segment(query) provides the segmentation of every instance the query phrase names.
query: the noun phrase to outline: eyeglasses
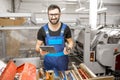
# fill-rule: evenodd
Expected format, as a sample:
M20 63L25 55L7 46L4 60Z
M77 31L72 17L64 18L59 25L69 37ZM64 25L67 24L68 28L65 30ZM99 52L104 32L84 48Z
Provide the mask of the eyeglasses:
M61 14L58 13L56 14L47 14L50 16L59 16Z

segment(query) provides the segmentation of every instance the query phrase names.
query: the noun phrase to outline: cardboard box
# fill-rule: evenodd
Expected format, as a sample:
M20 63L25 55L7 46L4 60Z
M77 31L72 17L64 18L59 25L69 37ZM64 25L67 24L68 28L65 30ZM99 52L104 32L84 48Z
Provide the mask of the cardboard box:
M26 22L26 18L22 17L19 17L14 19L6 18L0 18L0 26L17 26L22 25Z

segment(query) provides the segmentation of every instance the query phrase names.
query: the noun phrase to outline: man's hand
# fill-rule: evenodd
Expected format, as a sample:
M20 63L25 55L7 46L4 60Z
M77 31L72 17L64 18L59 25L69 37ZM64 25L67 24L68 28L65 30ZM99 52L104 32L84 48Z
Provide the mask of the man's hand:
M45 51L42 51L44 50L40 49L40 54L43 56L47 54L49 52Z
M70 54L71 48L67 47L65 47L64 50L64 54L66 55Z

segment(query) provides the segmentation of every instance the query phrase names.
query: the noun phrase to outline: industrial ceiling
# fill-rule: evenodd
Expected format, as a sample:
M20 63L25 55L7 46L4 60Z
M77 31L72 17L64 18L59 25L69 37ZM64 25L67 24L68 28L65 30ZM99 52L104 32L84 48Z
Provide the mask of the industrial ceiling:
M75 22L77 18L82 17L81 19L85 19L81 21L83 21L88 22L88 18L89 8L90 0L12 0L14 5L13 8L13 12L20 13L31 13L35 14L35 19L37 19L39 18L39 21L37 20L39 24L40 21L41 23L46 22L47 18L46 14L47 10L47 7L51 4L55 4L59 5L62 11L62 12L66 18L63 19L66 19L62 21L66 21L70 23ZM119 6L120 4L120 0L114 0L114 2L111 0L97 0L98 2L98 11L101 10L105 11L107 10L107 6ZM68 19L72 16L74 15L75 16L70 19Z
M14 11L19 12L31 12L38 13L36 12L42 13L46 12L47 7L51 4L56 4L60 6L62 10L62 11L67 12L73 12L73 9L75 12L75 9L82 7L82 5L83 3L78 0L21 0L19 4L16 5L16 10Z
M15 11L18 12L35 12L33 13L39 12L41 13L46 12L47 7L51 4L56 4L60 6L63 12L67 13L71 13L80 12L87 11L88 8L89 10L89 4L90 0L14 0L15 2ZM98 0L98 9L101 5L101 7L105 5L120 5L120 1L118 0L114 0L114 2L111 0ZM76 10L80 8L81 8L80 10Z

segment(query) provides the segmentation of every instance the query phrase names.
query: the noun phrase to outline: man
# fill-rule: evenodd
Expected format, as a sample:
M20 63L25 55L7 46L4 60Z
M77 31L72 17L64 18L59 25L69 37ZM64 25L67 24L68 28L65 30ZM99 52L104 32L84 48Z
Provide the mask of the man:
M40 53L40 54L44 56L44 66L45 70L52 70L57 69L55 70L63 71L68 69L68 65L69 59L68 61L68 56L67 54L71 53L66 49L72 49L73 47L73 42L70 29L67 25L59 21L60 19L61 14L61 10L60 10L59 6L55 5L50 5L48 8L48 14L49 22L39 29L37 36L36 51ZM54 47L56 51L56 53L49 53L45 51L44 51L39 47L43 45L43 44L49 46L54 46ZM65 42L67 42L67 46L66 48Z

